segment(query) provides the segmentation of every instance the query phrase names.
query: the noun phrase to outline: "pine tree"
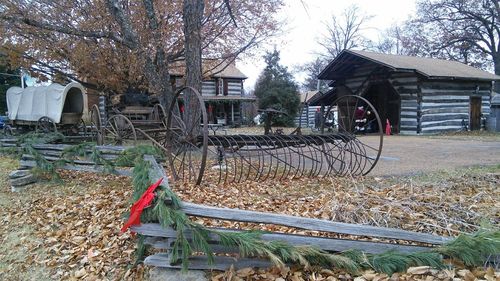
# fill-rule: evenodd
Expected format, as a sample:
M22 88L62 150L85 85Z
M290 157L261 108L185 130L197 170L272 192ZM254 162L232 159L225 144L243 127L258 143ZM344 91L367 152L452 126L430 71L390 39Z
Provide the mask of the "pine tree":
M280 56L279 51L275 50L272 52L268 52L264 57L266 63L266 67L260 75L255 86L255 94L258 98L258 104L260 109L264 109L271 108L285 112L287 115L276 116L272 121L275 126L293 126L294 119L298 113L300 101L298 93L298 88L291 75L285 66L280 65Z

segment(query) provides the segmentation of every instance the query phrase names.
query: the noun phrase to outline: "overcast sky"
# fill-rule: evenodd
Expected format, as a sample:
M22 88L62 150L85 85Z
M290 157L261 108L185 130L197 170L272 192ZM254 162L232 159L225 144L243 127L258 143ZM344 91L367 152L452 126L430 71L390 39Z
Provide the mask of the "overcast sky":
M360 14L369 15L374 16L366 25L367 28L363 31L365 36L372 40L377 41L380 32L389 27L395 23L402 22L415 12L415 0L380 0L376 1L368 0L285 0L286 6L278 16L286 22L285 30L284 34L265 47L265 49L272 49L274 45L280 51L282 64L288 66L290 70L295 66L311 60L315 58L315 54L322 50L316 41L325 30L323 23L329 20L332 15L340 16L345 8L349 7L352 4L356 4L360 9ZM256 57L237 62L237 67L249 77L245 82L245 90L253 89L256 80L259 74L265 65L261 55L256 56ZM296 77L297 82L301 82L303 78L299 73Z

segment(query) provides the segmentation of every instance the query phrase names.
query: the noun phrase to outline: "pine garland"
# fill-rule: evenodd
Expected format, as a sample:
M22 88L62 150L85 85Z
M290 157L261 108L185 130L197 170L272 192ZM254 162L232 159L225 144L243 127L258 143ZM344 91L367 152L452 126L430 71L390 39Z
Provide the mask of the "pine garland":
M500 232L496 229L484 230L472 235L463 234L454 240L439 247L422 252L408 254L391 251L380 254L366 254L360 251L354 250L333 254L311 246L294 246L281 241L265 241L261 239L262 231L225 232L209 229L200 224L193 222L180 208L181 200L167 187L160 185L152 208L145 209L141 217L141 222L158 222L164 227L173 227L177 233L177 238L172 249L171 263L182 262L182 269L187 271L189 264L189 257L195 252L202 252L207 256L209 264L214 262L214 254L208 241L210 236L214 235L218 236L222 245L228 247L238 247L241 257L266 257L276 265L281 266L288 264L299 264L306 267L313 266L331 266L354 273L367 269L371 269L391 275L395 272L401 272L412 266L430 266L436 268L444 268L443 257L449 257L463 262L467 265L482 265L489 257L500 254ZM134 169L134 200L138 199L150 183L148 170L150 165L140 157L136 157L136 165ZM188 229L193 236L190 242L185 235ZM142 238L139 242L139 248L143 249ZM165 203L169 199L169 204Z

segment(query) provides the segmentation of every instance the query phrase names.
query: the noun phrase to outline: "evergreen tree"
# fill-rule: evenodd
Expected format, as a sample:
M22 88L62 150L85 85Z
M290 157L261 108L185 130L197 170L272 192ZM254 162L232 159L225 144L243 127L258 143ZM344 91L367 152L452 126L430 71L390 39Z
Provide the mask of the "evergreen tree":
M15 86L21 86L20 78L19 76L19 71L14 70L6 63L1 54L0 55L0 115L4 115L7 110L6 96L6 92L10 87Z
M272 52L268 52L264 57L266 63L266 67L260 75L255 86L255 94L258 98L258 104L260 109L264 109L271 108L285 112L288 115L283 115L273 118L272 124L278 126L294 126L294 119L298 113L300 102L298 92L298 88L291 75L285 66L280 65L280 56L279 51L275 50Z

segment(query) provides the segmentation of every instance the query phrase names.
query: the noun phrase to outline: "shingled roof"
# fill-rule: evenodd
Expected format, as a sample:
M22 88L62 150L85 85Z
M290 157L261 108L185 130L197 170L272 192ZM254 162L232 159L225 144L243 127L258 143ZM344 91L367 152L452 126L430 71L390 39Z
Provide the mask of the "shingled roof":
M218 62L204 62L202 66L203 68L203 77L222 78L248 79L248 77L239 70L236 66L234 62L227 63L223 62L222 63ZM183 61L179 61L170 65L170 75L175 76L183 76L185 72L185 65Z
M343 50L318 76L319 79L330 80L335 80L343 76L341 72L346 70L349 64L355 64L359 62L358 58L376 63L384 66L396 71L414 71L429 78L440 78L486 80L491 81L500 80L500 76L475 68L459 62L440 59L399 55L385 54L365 51L349 50Z

